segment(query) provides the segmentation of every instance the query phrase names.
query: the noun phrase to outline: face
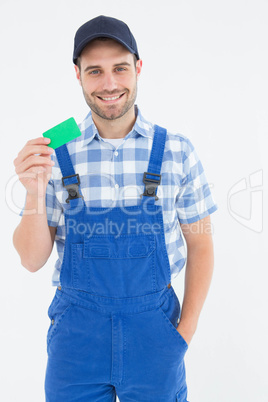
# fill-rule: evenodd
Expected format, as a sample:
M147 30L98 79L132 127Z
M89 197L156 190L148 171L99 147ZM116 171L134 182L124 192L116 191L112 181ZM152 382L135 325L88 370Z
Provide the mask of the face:
M80 69L75 65L76 75L82 88L85 99L93 114L97 115L100 119L111 120L118 119L133 111L137 93L137 80L141 70L142 64L141 59L137 61L135 67L133 55L123 46L117 42L112 40L107 40L103 41L92 41L82 52L80 59Z

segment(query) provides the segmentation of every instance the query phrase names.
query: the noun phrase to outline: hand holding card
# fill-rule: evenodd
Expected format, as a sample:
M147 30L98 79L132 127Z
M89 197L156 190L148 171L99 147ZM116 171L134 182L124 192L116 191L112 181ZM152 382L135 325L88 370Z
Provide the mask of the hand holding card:
M43 137L48 138L50 138L51 142L50 141L49 147L55 149L80 136L81 132L74 118L73 117L66 120L47 131L43 133Z

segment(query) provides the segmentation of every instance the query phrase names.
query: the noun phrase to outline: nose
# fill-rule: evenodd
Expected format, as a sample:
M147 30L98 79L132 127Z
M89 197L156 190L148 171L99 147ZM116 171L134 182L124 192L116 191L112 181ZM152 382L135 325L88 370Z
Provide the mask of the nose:
M117 89L117 85L116 78L112 73L106 73L103 77L103 90L106 90L110 92L116 89Z

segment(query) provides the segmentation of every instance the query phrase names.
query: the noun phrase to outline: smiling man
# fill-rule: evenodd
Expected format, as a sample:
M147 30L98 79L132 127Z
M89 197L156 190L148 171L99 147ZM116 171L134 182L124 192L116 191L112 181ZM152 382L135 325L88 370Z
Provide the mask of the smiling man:
M137 94L137 78L140 73L142 64L141 60L137 60L125 47L114 40L105 38L99 38L94 40L88 45L83 50L78 62L78 66L75 66L77 78L82 86L85 99L92 112L94 121L111 120L119 119L124 116L124 120L131 120L133 124L135 120L134 104Z
M16 171L27 191L26 203L21 221L14 234L14 244L21 257L22 265L32 272L39 270L48 260L55 241L58 255L52 282L57 288L48 312L51 321L47 336L48 357L45 388L47 402L114 402L117 394L121 402L187 402L187 390L184 357L196 329L200 313L207 295L213 271L213 247L209 216L217 209L212 197L201 163L190 140L181 134L172 134L165 129L146 121L135 103L137 94L137 82L142 70L142 64L134 37L125 23L111 17L99 16L81 26L75 36L73 59L76 75L90 110L80 127L82 135L53 151L49 146L49 140L41 138L28 141L15 160ZM171 283L186 264L185 290L182 308ZM28 209L35 213L27 214Z
M99 133L102 137L121 138L125 136L130 130L134 124L136 118L135 115L134 105L137 95L137 80L140 74L142 65L142 60L137 60L137 56L133 54L121 44L113 39L100 37L102 38L93 39L83 50L77 60L77 65L75 65L76 75L82 87L83 93L86 101L91 110L94 123L98 127Z

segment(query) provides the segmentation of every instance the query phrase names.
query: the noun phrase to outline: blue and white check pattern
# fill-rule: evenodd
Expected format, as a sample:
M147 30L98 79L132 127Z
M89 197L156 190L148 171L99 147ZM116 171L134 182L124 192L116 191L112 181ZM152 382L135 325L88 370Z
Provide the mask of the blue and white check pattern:
M111 144L101 138L94 123L90 112L79 126L82 135L68 143L68 149L75 171L80 177L82 191L86 205L90 207L118 207L137 205L141 202L140 194L144 193L143 173L148 170L148 164L154 136L153 124L145 120L136 105L136 121L134 126L117 149ZM171 269L171 279L175 278L186 263L186 250L180 228L180 223L191 223L199 220L214 212L217 208L213 198L200 161L190 140L181 134L172 134L168 132L164 152L161 174L161 183L157 191L159 199L155 203L162 206L166 246ZM59 285L59 277L64 250L65 236L64 216L63 211L66 206L67 191L63 189L61 180L62 176L55 153L51 156L55 163L52 169L52 175L47 188L46 200L48 225L58 228L55 239L59 258L56 263L52 281L55 286Z

